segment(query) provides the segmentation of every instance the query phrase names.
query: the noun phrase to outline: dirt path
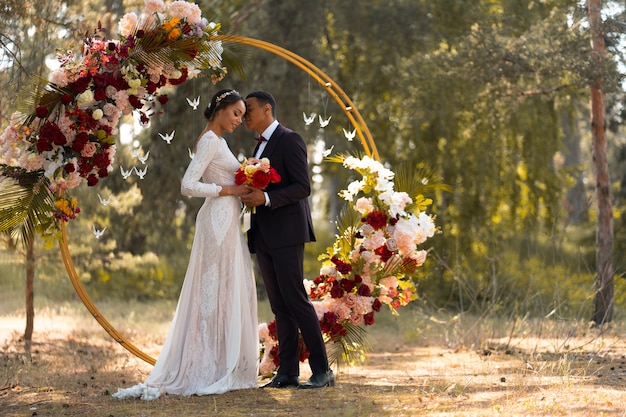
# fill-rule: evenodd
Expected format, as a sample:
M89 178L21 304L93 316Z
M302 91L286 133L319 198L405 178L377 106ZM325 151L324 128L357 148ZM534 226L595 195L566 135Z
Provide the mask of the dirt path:
M8 416L350 416L626 416L626 344L614 336L585 340L572 340L572 345L585 347L569 353L553 354L556 341L543 339L510 340L508 349L499 349L500 341L494 341L485 348L452 350L437 346L419 346L403 344L389 337L383 339L362 365L335 368L338 381L337 387L318 390L248 390L207 397L165 397L153 402L115 400L109 395L120 386L128 386L142 380L151 367L135 358L90 323L72 316L50 314L49 317L38 317L38 328L50 329L36 332L30 357L19 338L24 322L20 317L0 316L0 415ZM159 343L146 336L141 340L157 351ZM301 377L306 378L308 370L303 364Z

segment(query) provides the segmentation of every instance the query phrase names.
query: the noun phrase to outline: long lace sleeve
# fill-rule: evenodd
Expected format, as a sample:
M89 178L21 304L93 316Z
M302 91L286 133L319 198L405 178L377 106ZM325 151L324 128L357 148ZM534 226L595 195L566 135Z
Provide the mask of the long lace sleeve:
M215 138L210 135L205 135L199 140L195 154L183 177L181 185L181 194L193 197L217 197L221 190L221 186L211 183L205 183L201 181L204 172L213 159L217 150L218 142Z

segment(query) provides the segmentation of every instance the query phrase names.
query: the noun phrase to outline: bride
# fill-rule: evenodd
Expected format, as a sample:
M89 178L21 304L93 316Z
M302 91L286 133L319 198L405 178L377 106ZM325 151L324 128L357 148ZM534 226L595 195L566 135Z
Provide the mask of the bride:
M243 98L235 90L222 90L215 94L205 112L208 123L197 141L195 155L183 177L181 191L183 195L206 198L197 215L195 233L188 266L175 314L163 347L152 371L146 381L129 388L121 388L112 396L119 399L139 397L146 400L156 399L163 393L175 395L198 395L217 394L240 389L257 388L258 360L257 300L250 255L246 245L239 220L241 205L239 196L248 192L244 185L235 185L234 174L240 165L221 136L223 132L231 133L241 124L246 110Z

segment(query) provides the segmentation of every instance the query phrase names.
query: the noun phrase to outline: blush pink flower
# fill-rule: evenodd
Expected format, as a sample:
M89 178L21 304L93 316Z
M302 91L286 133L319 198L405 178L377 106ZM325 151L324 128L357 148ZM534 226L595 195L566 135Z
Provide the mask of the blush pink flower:
M87 142L81 151L81 156L86 158L90 158L91 157L95 154L97 149L95 144L92 142Z

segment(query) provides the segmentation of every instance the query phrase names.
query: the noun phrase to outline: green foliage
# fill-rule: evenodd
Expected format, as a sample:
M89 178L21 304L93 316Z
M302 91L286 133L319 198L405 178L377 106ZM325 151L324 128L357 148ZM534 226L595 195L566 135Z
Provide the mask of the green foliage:
M396 188L432 200L432 209L442 233L433 239L426 265L419 269L421 297L431 305L460 310L505 310L539 315L584 316L593 294L594 244L593 212L587 202L594 192L587 146L588 82L599 75L604 78L611 130L621 133L623 95L616 42L620 34L619 17L606 21L612 59L602 66L591 65L584 9L576 0L520 1L415 0L318 2L286 1L256 2L203 0L198 4L221 22L226 32L261 39L291 50L319 66L354 100L372 133L382 161L396 171ZM311 159L318 146L333 147L333 154L358 153L360 144L346 140L342 131L351 129L342 112L323 88L299 69L266 52L229 44L226 56L242 57L240 66L229 65L229 76L215 87L205 80L192 80L172 92L164 114L153 118L150 128L132 137L131 145L117 146L116 169L101 187L80 190L82 214L69 234L75 259L84 283L98 297L175 297L183 277L200 200L180 197L180 181L204 121L200 111L191 111L184 99L200 96L204 105L217 89L233 87L243 94L263 88L277 96L279 122L302 133L309 146ZM336 220L345 228L359 220L342 216L343 203L336 195L355 175L337 164L314 160L315 174L322 176L311 198L321 200L315 223L318 242L307 245L305 272L311 278L319 272L319 256L334 239ZM89 13L84 23L64 24L75 43L100 17L114 23L123 13L122 1L84 4L70 2L68 14ZM49 33L16 37L28 57L29 73L44 74L41 57L53 50ZM616 230L623 224L624 168L620 146L609 144L615 178ZM254 146L253 134L243 126L227 139L234 154L248 157ZM132 151L150 152L146 179L122 179L117 173L138 163ZM333 117L327 128L303 124L302 113ZM615 305L624 305L623 283L617 280ZM171 146L160 140L157 135L177 129ZM108 229L100 240L93 237L92 225ZM616 232L616 255L626 246L625 239ZM113 199L107 208L98 204L96 193ZM583 211L577 218L566 208L575 205ZM0 80L6 83L8 73L1 73ZM14 22L6 30L21 27Z

